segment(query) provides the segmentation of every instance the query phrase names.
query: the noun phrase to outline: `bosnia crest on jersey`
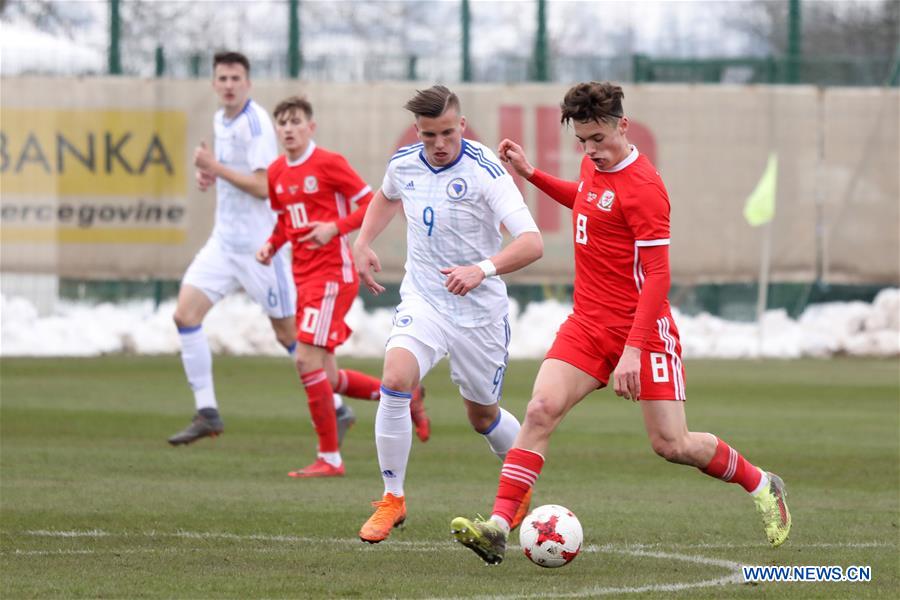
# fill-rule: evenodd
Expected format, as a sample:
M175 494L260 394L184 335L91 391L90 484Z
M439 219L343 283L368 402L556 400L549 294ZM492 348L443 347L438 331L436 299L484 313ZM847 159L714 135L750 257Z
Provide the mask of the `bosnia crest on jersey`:
M447 187L447 194L450 199L455 200L459 200L463 198L467 191L467 182L462 178L455 178L450 181Z

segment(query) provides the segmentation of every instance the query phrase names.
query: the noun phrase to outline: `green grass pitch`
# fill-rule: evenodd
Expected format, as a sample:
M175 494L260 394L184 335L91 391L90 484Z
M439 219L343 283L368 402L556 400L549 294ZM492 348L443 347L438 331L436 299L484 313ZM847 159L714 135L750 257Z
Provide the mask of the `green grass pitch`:
M408 525L378 546L363 545L355 536L382 490L373 441L374 403L351 401L359 419L343 446L348 475L340 479L297 481L285 474L313 459L314 438L302 392L287 359L217 357L214 365L217 391L226 427L225 436L181 448L169 448L165 439L186 424L194 406L177 357L111 357L92 359L2 359L0 370L0 595L4 598L70 598L563 597L894 598L900 589L898 362L857 360L765 362L691 361L687 365L689 423L694 430L715 432L756 463L785 477L795 527L785 547L769 549L750 498L738 487L712 480L690 468L667 464L649 450L638 407L604 389L577 406L554 436L534 502L563 504L577 513L585 529L585 550L570 566L552 571L533 566L514 546L500 567L484 567L474 554L450 541L449 520L459 514L489 513L500 465L482 438L471 431L444 362L426 381L434 436L426 445L414 440L407 481ZM870 565L871 583L738 583L734 576L739 565ZM505 389L504 405L522 417L538 362L511 363ZM381 361L344 360L344 365L377 374Z

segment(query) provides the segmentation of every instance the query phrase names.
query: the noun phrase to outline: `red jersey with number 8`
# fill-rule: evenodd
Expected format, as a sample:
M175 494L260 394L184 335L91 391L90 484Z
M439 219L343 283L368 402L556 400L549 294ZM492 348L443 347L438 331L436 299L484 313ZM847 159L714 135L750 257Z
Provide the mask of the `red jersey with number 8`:
M667 192L659 174L649 160L633 148L629 157L609 171L599 171L587 156L582 160L578 190L572 209L575 260L574 313L592 322L614 327L631 327L644 280L644 275L639 256L639 247L668 245L670 241L669 217L670 207ZM669 302L665 300L656 319L670 314Z

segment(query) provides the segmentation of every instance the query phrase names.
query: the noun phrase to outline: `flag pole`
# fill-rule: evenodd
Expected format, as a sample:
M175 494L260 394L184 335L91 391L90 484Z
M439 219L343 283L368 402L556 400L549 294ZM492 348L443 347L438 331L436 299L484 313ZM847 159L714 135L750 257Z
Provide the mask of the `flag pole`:
M777 153L773 151L770 155L763 173L755 188L746 201L744 208L744 217L752 227L762 227L760 271L758 282L758 294L756 312L756 319L758 330L758 354L762 357L764 335L763 326L763 319L767 305L767 295L770 272L772 237L772 224L776 211L778 159Z
M758 294L756 312L756 318L758 330L758 357L761 358L763 354L764 335L763 326L763 318L767 308L767 296L770 272L772 233L772 224L769 222L763 226L762 235L760 269L758 284Z

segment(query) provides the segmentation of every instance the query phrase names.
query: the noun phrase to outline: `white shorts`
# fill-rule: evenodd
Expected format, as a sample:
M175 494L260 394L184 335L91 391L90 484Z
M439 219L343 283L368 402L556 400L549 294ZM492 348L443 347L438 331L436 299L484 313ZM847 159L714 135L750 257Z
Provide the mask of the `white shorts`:
M481 327L465 328L455 325L422 298L414 297L402 302L397 308L386 349L403 348L411 352L419 362L420 380L445 356L449 354L452 382L457 385L463 398L482 405L490 405L499 402L502 395L503 380L507 366L510 329L506 315L496 323Z
M296 290L291 276L289 255L284 250L290 251L288 246L274 256L270 266L259 264L254 255L233 253L223 250L215 240L210 239L196 255L183 276L182 283L198 288L215 304L225 296L242 289L261 306L270 318L279 319L295 316Z

